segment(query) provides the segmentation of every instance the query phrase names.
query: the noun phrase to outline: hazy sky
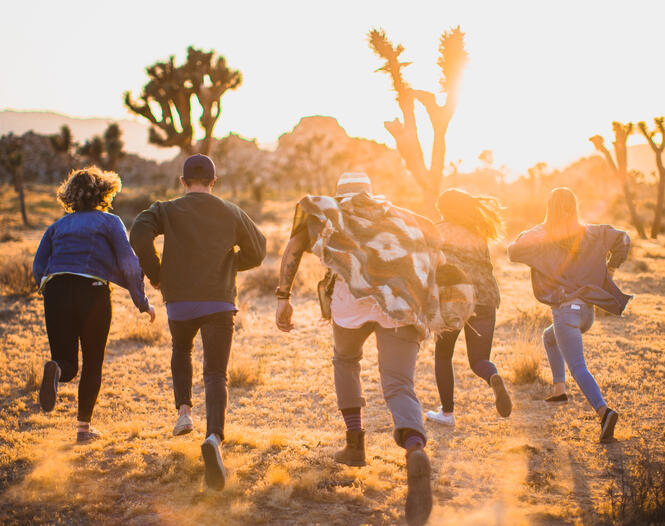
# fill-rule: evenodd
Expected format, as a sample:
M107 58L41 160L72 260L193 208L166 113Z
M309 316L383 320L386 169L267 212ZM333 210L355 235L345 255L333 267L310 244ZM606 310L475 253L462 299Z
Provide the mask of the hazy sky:
M366 32L373 27L384 27L390 38L405 45L404 59L414 61L405 74L415 88L438 89L439 71L435 64L440 33L461 24L470 56L457 111L449 128L447 161L463 159L462 169L473 167L481 150L493 149L496 162L519 172L541 160L556 167L593 151L587 137L599 132L609 138L612 120L649 120L665 113L665 69L661 60L665 2L658 0L507 1L503 0L408 1L377 0L295 1L118 1L110 2L33 0L3 4L0 20L0 109L47 109L75 116L129 117L122 103L122 92L130 88L136 96L147 79L144 67L173 53L182 61L187 45L216 50L225 56L230 66L241 70L245 81L237 91L224 94L222 115L214 132L220 137L231 131L269 144L294 126L302 116L318 114L335 116L350 135L370 138L394 145L382 123L399 115L387 76L373 71L382 64L367 46Z

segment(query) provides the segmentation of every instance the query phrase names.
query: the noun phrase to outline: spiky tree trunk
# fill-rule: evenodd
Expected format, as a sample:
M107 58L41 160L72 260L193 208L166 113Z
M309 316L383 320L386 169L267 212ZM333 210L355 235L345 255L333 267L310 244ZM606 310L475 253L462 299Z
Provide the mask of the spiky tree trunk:
M0 138L0 166L11 175L14 188L18 195L21 215L24 226L29 227L30 225L27 214L27 210L25 202L25 196L22 166L23 162L22 141L20 137L15 136L12 132L7 135Z
M652 131L648 130L644 122L640 122L638 125L641 132L646 139L652 150L654 152L659 178L657 194L657 200L651 232L651 238L656 239L661 229L661 224L663 208L665 204L665 168L663 165L662 155L665 148L665 117L654 118L656 130ZM654 136L659 133L661 137L660 144L656 144Z
M13 173L13 177L15 188L18 194L19 200L20 210L24 226L29 227L30 223L28 219L26 206L25 201L24 185L22 165L18 165L15 169Z
M401 69L411 63L399 62L399 56L404 50L402 45L394 46L388 39L384 30L373 30L368 34L370 46L386 62L380 70L390 75L403 120L397 119L384 123L387 130L393 137L398 151L404 160L407 168L420 187L423 194L423 202L430 213L434 213L434 202L438 195L443 177L446 149L445 138L449 124L457 106L459 85L464 68L468 60L468 55L464 47L464 34L458 27L441 35L439 47L440 57L437 62L442 72L441 87L447 98L443 105L438 104L433 92L412 89L402 76ZM432 152L429 169L425 163L422 146L418 137L414 104L416 100L425 107L433 132Z
M609 151L604 145L604 139L599 135L594 136L589 139L593 144L597 151L602 153L613 172L620 181L632 223L641 239L647 239L641 219L637 213L627 173L627 152L626 143L628 135L632 132L633 125L630 122L625 125L615 121L612 124L615 135L614 147L616 160L616 164Z

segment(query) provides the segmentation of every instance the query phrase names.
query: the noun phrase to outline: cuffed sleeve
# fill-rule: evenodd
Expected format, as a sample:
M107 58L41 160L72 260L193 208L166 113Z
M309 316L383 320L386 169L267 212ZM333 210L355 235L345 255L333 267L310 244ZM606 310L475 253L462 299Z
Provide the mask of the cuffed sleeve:
M49 258L52 252L52 227L49 227L44 234L41 240L33 261L33 276L38 287L40 286L42 278L45 276Z
M266 253L266 241L265 237L254 223L244 211L238 209L240 216L240 220L236 232L237 238L236 242L239 249L237 253L237 270L241 271L250 269L259 266L265 257Z
M148 209L140 213L135 220L130 230L130 242L137 256L143 271L153 285L160 285L161 262L154 243L155 238L159 235L163 234L163 228L159 206L159 202L156 202Z
M111 245L116 256L117 267L121 274L135 306L142 312L146 312L149 306L149 302L144 289L143 273L139 264L139 261L128 240L126 230L121 220L117 216L113 216L115 219L112 224L110 229Z
M608 225L604 225L604 236L608 249L609 259L607 264L608 268L615 269L625 262L628 256L630 248L630 238L626 232L614 228Z

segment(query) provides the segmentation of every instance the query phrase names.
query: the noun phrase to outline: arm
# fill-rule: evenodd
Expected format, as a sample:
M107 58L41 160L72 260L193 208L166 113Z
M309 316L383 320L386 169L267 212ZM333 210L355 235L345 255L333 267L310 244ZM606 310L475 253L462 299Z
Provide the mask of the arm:
M605 232L605 238L607 239L609 259L607 264L609 273L613 274L616 269L626 261L630 248L630 238L626 232L607 226Z
M40 286L42 278L44 277L49 258L52 252L52 226L47 229L42 238L34 258L33 265L33 275L38 287Z
M237 232L237 244L240 249L237 254L237 267L239 271L247 270L259 266L265 257L266 253L266 241L265 237L259 230L255 224L244 211L240 210L240 223Z
M289 241L284 252L281 263L279 281L279 289L281 293L287 295L287 297L278 298L276 317L276 323L278 328L286 333L295 328L291 320L293 311L288 295L290 291L301 261L303 253L309 248L309 237L306 227L296 233Z
M150 304L144 290L143 274L138 260L127 239L127 233L121 220L116 216L112 216L113 220L110 231L111 244L115 253L118 267L124 279L133 302L140 312L150 312L152 322L154 319L154 309Z
M515 241L508 246L508 253L509 259L513 262L522 263L530 265L541 250L541 246L542 236L539 229L533 229L522 233L517 237Z
M137 255L141 267L153 286L158 287L160 283L161 262L153 241L158 235L163 234L163 226L161 220L161 216L159 212L158 203L154 203L149 209L145 210L138 215L133 224L130 231L130 243Z

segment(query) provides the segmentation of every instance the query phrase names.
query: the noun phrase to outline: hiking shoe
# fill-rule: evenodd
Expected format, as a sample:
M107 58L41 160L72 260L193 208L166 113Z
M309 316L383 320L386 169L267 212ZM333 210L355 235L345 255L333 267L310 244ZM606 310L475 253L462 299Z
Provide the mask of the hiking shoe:
M407 480L408 488L405 507L405 515L407 523L411 526L417 526L424 525L427 521L432 509L432 497L430 476L431 470L429 460L424 450L420 447L416 447L408 452L406 457L407 471Z
M336 462L351 466L360 467L366 465L365 445L364 444L365 430L352 430L346 432L346 447L338 451L334 455L334 459Z
M454 427L455 425L455 419L454 414L446 415L443 412L440 406L438 411L431 410L426 412L426 419L436 422L445 426Z
M560 404L567 403L569 400L568 394L564 393L563 394L549 397L543 400L549 404Z
M88 430L78 430L76 440L77 443L85 443L93 441L102 437L101 433L91 426Z
M605 413L601 421L601 425L600 442L608 442L613 440L614 429L618 419L618 413L608 408Z
M179 415L179 417L173 429L173 436L177 436L184 435L190 433L193 429L193 421L191 415L185 414Z
M47 362L44 367L43 377L39 394L39 402L43 411L48 412L52 411L54 408L57 396L58 383L61 373L60 367L58 365L55 361L52 360Z
M207 486L213 489L222 490L225 484L226 474L219 449L219 442L215 435L211 434L206 439L201 446L201 451L204 463L204 477Z
M490 379L490 383L495 395L495 403L498 413L504 418L509 416L512 411L512 402L502 379L499 374L493 374Z

